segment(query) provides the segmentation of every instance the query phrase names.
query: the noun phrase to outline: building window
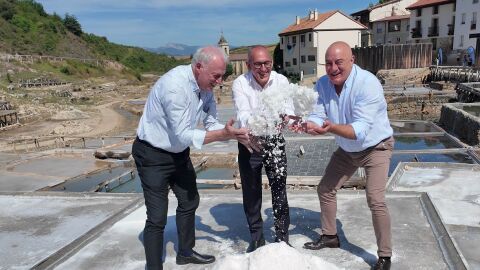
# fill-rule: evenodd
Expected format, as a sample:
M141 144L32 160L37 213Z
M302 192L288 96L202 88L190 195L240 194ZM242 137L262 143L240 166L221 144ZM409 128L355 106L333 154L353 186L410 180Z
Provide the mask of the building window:
M309 33L309 42L313 41L312 40L312 33Z
M388 31L391 32L397 32L401 30L401 21L392 21L388 23Z
M308 55L308 61L315 61L315 55Z
M471 29L471 30L475 30L476 29L477 17L477 12L473 12L472 14Z
M438 6L434 6L433 8L433 12L431 13L435 14L438 14L438 8L439 10Z
M417 8L416 15L417 17L421 17L422 15L422 10L420 7L418 10Z
M380 33L382 33L382 29L379 24L378 26L377 24L377 31L375 32Z
M283 37L281 37L281 44L283 44Z
M286 60L285 65L286 67L290 67L291 65L291 63L287 61Z
M303 43L305 42L305 35L301 35L300 38L300 42Z
M466 14L464 13L462 13L461 22L461 24L465 24L466 18Z
M479 3L479 0L473 0L472 4L473 3L474 4Z
M296 44L296 36L293 36L292 39L292 43L295 44Z
M437 48L437 40L438 39L435 38L431 39L432 46L432 50L436 50Z
M421 32L422 28L421 22L422 21L418 20L417 19L415 28L411 29L412 38L421 38L422 36L422 30Z
M406 27L407 32L410 31L410 25L408 23Z
M297 59L295 58L294 57L292 62L294 62L291 64L296 65L297 65Z
M303 54L301 57L301 63L306 63L306 58Z
M460 42L459 47L463 47L464 41L464 35L461 35L460 38Z

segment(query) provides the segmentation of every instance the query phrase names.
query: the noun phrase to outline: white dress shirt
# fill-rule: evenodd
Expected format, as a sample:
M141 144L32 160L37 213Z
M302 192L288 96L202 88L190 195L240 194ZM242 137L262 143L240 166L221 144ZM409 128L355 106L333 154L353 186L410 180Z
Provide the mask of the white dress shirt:
M271 88L277 89L289 87L289 80L284 76L273 71L271 71L269 79L265 86L262 88L257 82L251 72L249 72L240 76L234 81L232 86L233 98L237 116L237 119L240 123L240 127L246 127L249 119L252 115L253 111L258 108L259 104L258 105L259 98L258 96L261 91ZM287 108L287 114L294 115L293 108Z
M324 120L328 119L333 123L337 124L352 125L356 136L356 140L349 139L336 135L335 138L338 145L347 152L358 152L375 145L381 141L393 135L393 130L390 125L387 113L387 105L385 100L382 86L377 78L371 73L362 69L354 64L351 72L344 85L340 96L338 96L333 85L327 75L321 77L316 83L315 87L318 92L319 96L317 103L314 110L307 120L323 125Z
M201 91L195 79L191 65L183 65L172 69L161 77L154 85L149 93L137 131L138 138L145 141L158 148L174 153L178 153L183 151L188 147L192 145L197 149L201 149L206 134L206 130L196 128L202 117L205 129L209 131L225 128L217 120L216 104L212 91Z

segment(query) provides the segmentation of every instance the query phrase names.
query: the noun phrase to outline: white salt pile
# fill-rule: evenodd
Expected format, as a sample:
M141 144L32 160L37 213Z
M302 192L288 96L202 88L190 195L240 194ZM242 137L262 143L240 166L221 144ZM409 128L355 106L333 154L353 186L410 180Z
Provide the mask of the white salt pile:
M312 89L304 86L300 86L296 84L289 84L289 85L279 89L275 89L271 88L263 91L258 95L258 108L253 112L252 116L248 121L248 127L253 135L257 136L278 134L280 131L280 125L282 122L280 115L290 115L294 114L295 116L304 117L312 111L318 99L318 93Z
M318 257L312 255L304 254L282 242L278 243L272 243L258 249L252 253L239 255L230 255L222 258L216 263L212 269L217 270L222 270L226 269L233 270L283 270L300 269L305 270L309 269L322 270L322 269L329 270L343 269Z

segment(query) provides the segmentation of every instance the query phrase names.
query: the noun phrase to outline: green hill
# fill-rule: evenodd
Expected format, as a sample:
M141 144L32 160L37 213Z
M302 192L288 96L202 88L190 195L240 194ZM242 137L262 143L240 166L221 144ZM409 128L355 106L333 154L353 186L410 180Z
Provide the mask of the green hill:
M104 37L100 37L93 34L83 33L81 25L73 15L66 14L63 18L56 14L50 15L45 12L42 5L32 0L0 0L0 53L42 55L82 58L91 58L116 61L127 67L130 72L138 74L146 72L163 73L173 67L183 63L169 56L156 54L137 47L127 46L111 43Z
M249 46L242 46L230 50L230 54L240 54L247 53L248 51ZM264 45L269 51L273 56L273 52L277 44L270 44L268 45Z

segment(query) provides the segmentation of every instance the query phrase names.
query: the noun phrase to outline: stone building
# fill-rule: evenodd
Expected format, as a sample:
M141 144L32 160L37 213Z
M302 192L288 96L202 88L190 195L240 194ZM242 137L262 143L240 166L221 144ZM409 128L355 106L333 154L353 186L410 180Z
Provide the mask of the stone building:
M225 51L225 52L229 57L229 61L232 67L233 75L237 76L247 72L248 71L246 63L247 63L247 55L246 53L238 54L230 54L230 50L228 41L225 38L222 31L221 37L218 42L218 46Z
M387 44L392 44L405 43L409 36L410 26L409 22L410 11L405 8L418 0L392 0L381 4L372 5L362 10L352 13L351 16L364 25L367 26L368 29L362 31L361 46L366 47L374 45Z
M283 67L286 72L291 73L302 74L306 77L319 77L325 74L325 52L329 45L336 41L343 41L347 43L352 47L360 46L361 38L361 33L366 27L338 10L331 11L320 14L315 10L309 12L308 16L303 18L297 16L294 23L283 30L279 33L280 41L280 48L283 53Z

